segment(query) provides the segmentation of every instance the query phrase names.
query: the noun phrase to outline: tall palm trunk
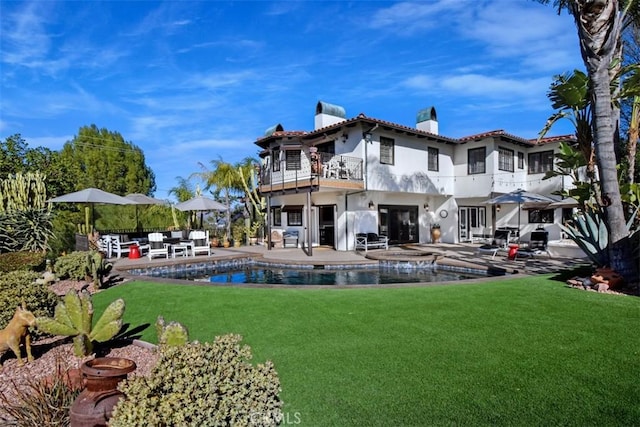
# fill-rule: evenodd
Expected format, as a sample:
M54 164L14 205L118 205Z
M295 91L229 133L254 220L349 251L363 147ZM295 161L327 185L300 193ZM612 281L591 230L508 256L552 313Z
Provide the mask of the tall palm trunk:
M609 230L609 254L612 268L618 271L628 282L640 287L638 275L638 266L633 262L618 181L617 166L615 154L615 144L618 128L613 124L617 116L612 103L610 68L613 58L619 55L622 21L617 0L571 0L570 9L577 26L582 56L591 81L594 110L594 145L601 185L601 197L605 208Z

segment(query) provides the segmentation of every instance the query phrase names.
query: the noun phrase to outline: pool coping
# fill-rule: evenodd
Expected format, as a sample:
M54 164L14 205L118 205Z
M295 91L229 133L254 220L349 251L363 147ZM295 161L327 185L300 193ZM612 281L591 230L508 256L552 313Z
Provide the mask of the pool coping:
M220 287L277 288L332 289L357 289L371 287L379 288L384 287L431 286L470 283L481 283L485 281L492 281L501 276L515 277L520 275L525 276L516 269L511 269L476 263L448 257L437 251L431 251L424 255L420 255L420 262L416 262L416 256L409 256L404 260L395 253L376 251L371 251L362 260L354 261L339 261L287 260L268 258L256 253L228 255L216 258L179 258L153 264L144 263L127 265L126 268L114 269L114 273L122 276L125 280L148 281L171 284L182 284L204 286L211 286L211 283L182 279L177 279L131 273L130 270L143 269L167 269L196 264L204 264L233 263L234 261L249 262L256 265L270 267L308 269L319 269L320 265L325 270L361 269L386 267L391 268L427 268L460 273L481 274L486 274L486 277L436 282L415 282L384 284L312 285L267 284L245 283L215 283ZM420 264L420 266L411 266L411 264Z

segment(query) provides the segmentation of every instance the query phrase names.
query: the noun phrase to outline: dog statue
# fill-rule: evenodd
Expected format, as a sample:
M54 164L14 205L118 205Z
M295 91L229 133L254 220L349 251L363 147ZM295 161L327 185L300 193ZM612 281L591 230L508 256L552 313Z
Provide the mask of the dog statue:
M14 315L10 322L4 329L0 331L0 358L10 348L18 358L18 366L23 366L24 362L21 356L20 345L24 336L25 347L27 355L27 361L32 361L33 357L31 351L31 338L29 334L28 327L36 325L36 317L28 310L23 302L22 307L18 306ZM3 365L0 359L0 367Z

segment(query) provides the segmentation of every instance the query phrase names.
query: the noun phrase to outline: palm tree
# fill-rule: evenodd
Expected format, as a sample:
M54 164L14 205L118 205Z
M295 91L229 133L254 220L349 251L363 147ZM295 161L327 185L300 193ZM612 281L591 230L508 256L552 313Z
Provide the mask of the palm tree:
M195 192L193 189L193 185L186 179L180 176L177 176L176 179L179 183L168 191L168 195L175 195L178 201L179 202L183 202L188 200L195 196ZM175 226L178 227L179 226L179 222L177 218L178 214L174 206L171 206L172 214ZM195 219L195 214L191 213L193 214L188 217L188 225L192 224Z
M225 206L227 207L226 214L226 238L228 239L231 234L231 208L232 196L242 193L242 184L238 173L235 166L220 159L210 161L213 168L210 171L204 164L200 163L199 164L203 171L198 173L194 173L193 176L197 176L204 181L206 191L214 187L216 191L220 191L224 194Z
M635 283L640 291L640 282L638 278L638 266L633 262L624 213L617 173L615 150L615 144L618 140L618 132L619 110L613 102L611 88L613 77L619 70L622 56L622 44L621 35L623 27L634 20L638 20L640 7L639 0L622 0L627 7L621 10L619 0L553 0L558 10L567 9L573 16L577 29L581 52L591 84L591 93L594 118L593 125L594 147L601 185L601 198L609 226L609 251L612 267L625 277L629 283ZM550 0L540 0L546 4Z

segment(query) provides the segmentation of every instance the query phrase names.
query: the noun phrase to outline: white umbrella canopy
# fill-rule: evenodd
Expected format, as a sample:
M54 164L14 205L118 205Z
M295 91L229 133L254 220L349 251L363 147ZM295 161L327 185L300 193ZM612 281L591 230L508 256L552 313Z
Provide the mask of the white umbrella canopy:
M168 203L164 200L151 197L144 194L138 193L131 193L133 194L128 194L124 197L132 201L136 204L145 205L159 205Z
M579 207L580 203L575 199L570 197L564 199L550 203L547 207L548 208L570 208Z
M212 199L208 198L204 196L197 196L184 202L179 203L174 206L179 210L184 211L209 211L213 210L222 211L226 211L227 207L220 203Z
M95 188L89 188L75 192L70 193L47 200L53 203L83 203L91 205L91 224L94 228L95 226L93 209L95 204L104 204L127 205L136 204L133 201L121 196ZM85 213L85 219L87 227L89 226L88 219L88 209Z
M540 204L544 203L549 204L555 202L555 200L543 195L527 192L522 189L519 189L512 192L501 195L488 200L482 203L495 205L504 204L518 204L518 234L520 234L520 228L521 222L520 218L521 210L521 205L525 203L534 204Z
M167 204L167 201L155 198L139 193L126 194L125 198L129 199L135 203L135 216L136 230L140 233L142 230L142 226L138 220L138 205L160 205Z
M200 225L202 228L203 220L203 216L202 212L207 211L226 211L228 207L214 200L201 195L188 200L184 202L179 203L175 205L176 209L183 211L201 211L200 220Z
M122 205L135 204L135 202L124 197L111 193L95 188L88 188L86 189L56 197L48 200L49 202L60 203L94 203L111 204Z

